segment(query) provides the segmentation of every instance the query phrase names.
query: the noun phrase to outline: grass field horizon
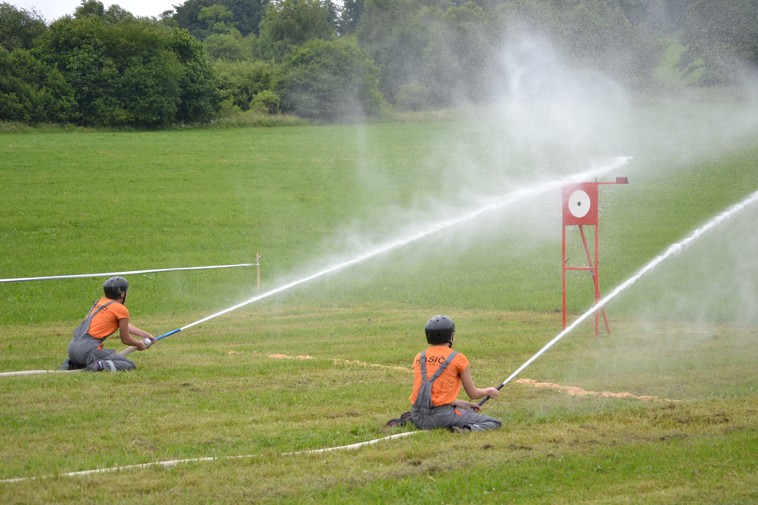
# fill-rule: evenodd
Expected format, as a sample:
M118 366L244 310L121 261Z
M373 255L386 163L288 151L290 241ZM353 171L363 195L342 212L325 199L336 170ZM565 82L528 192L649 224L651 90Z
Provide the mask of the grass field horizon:
M445 432L421 432L352 450L305 453L369 441L412 430L385 428L386 421L408 409L413 355L424 348L423 324L432 314L449 313L458 327L456 348L469 356L477 385L497 385L560 332L560 192L551 183L623 155L633 159L599 180L628 175L630 184L600 188L602 291L609 292L674 243L758 189L758 131L752 102L708 98L698 101L632 102L602 139L514 131L506 111L478 111L436 121L151 132L28 132L0 135L3 213L0 217L0 278L252 262L260 252L263 293L528 188L536 194L176 334L133 358L139 369L125 374L54 374L0 378L3 411L0 421L0 479L26 479L0 483L2 503L67 503L109 501L120 503L749 503L758 500L755 343L758 331L755 205L707 233L627 290L607 307L612 333L596 337L588 320L537 360L484 409L504 422L501 430L461 437ZM72 329L99 293L103 278L0 284L0 372L54 368L63 358ZM129 307L135 324L158 335L256 296L255 268L130 275ZM593 303L588 275L570 277L570 321ZM116 468L121 470L68 478L68 472ZM174 467L135 466L184 459ZM113 336L107 347L122 348Z

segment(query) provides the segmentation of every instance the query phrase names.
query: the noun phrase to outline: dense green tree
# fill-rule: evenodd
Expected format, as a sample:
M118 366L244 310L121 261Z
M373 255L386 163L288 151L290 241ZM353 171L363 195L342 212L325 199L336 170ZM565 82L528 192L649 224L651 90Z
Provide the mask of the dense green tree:
M210 35L203 41L203 45L208 56L215 60L226 60L235 61L252 59L252 47L254 43L254 35L249 35L244 38L238 30L232 29L230 32Z
M223 100L229 105L241 111L246 111L251 109L257 96L266 91L272 92L277 66L268 62L256 61L227 61L221 60L213 63L217 78L218 86Z
M106 9L103 3L98 0L82 0L81 4L75 11L74 18L82 18L90 16L98 18L109 23L120 23L129 21L133 21L137 18L133 14L116 4L112 4Z
M356 29L362 18L364 7L364 0L344 0L342 3L342 8L339 23L339 33L342 35L346 35L355 33Z
M430 105L450 105L461 101L482 102L490 97L493 73L497 73L496 65L502 44L500 26L492 22L492 15L480 7L472 3L467 3L462 6L449 8L443 11L433 10L437 17L429 31L429 35L423 61L422 81L429 92ZM428 20L433 19L431 14L426 14L423 10L418 14Z
M579 66L599 69L621 81L631 82L635 79L646 79L651 67L639 61L642 41L637 37L633 28L616 2L603 0L583 0L562 3L560 21L555 34L557 43L562 47L565 55L569 57Z
M378 70L367 55L357 44L354 37L329 40L312 39L298 48L285 59L282 70L282 77L276 88L281 100L282 111L292 113L305 118L325 121L360 118L377 115L381 110L383 99L378 87Z
M423 79L421 74L426 47L430 38L430 24L417 16L418 6L413 0L365 0L364 11L356 31L356 35L360 45L364 48L380 70L380 89L387 100L394 102L398 93L408 86L418 88ZM426 87L421 83L421 88Z
M207 35L207 28L204 23L200 22L198 18L202 9L218 3L214 0L187 0L180 5L176 5L172 18L180 28L187 29L194 37L202 39Z
M169 47L178 58L184 70L179 83L179 105L176 116L176 122L188 124L209 122L218 112L221 96L216 86L215 75L209 61L203 51L202 44L191 36L186 30L171 30L170 42Z
M259 26L267 6L271 0L223 0L221 3L232 11L236 27L244 37L252 34L257 35L259 32Z
M178 123L202 123L213 119L223 99L225 111L283 111L323 121L378 113L385 97L401 109L418 109L454 105L461 101L486 102L499 75L506 73L502 51L518 41L513 34L538 32L551 40L563 60L576 67L595 69L629 85L648 86L665 81L671 85L724 83L734 79L742 63L758 65L758 3L754 0L365 0L343 0L341 10L333 0L189 0L162 15L162 20L139 19L115 4L106 9L100 0L82 0L74 13L47 26L38 13L0 4L0 118L33 123L52 121L109 126L160 127Z
M689 65L701 58L705 66L704 83L715 83L728 82L734 77L737 61L748 62L758 66L758 3L754 0L732 0L725 2L714 0L696 0L689 3L684 26L683 41L687 48L682 62L683 66Z
M22 49L30 49L33 45L35 40L45 32L47 28L45 23L40 14L35 11L18 9L7 3L4 2L0 4L0 46L9 51L19 48Z
M103 15L103 20L107 22L114 23L118 23L130 21L135 20L136 17L130 12L119 6L120 5L113 4L106 9Z
M620 0L518 0L482 2L444 2L440 0L364 0L362 16L356 30L359 41L381 69L381 89L388 100L405 107L454 105L460 100L482 101L490 99L494 79L505 74L504 62L501 56L507 45L515 43L514 34L541 34L551 39L560 54L573 66L599 70L622 82L638 85L648 80L660 58L661 44L657 39L649 37L650 25L643 31L636 29L626 17ZM643 17L642 11L636 11L638 16Z
M333 14L327 5L321 4L319 0L282 0L281 2L269 4L260 25L259 35L255 48L255 53L258 58L280 62L296 48L313 39L329 40L336 35L336 26L332 18Z
M53 122L65 123L75 120L74 113L75 108L74 91L59 72L43 64L29 50L17 49L10 53L0 47L0 117L5 121L16 121L31 124Z
M175 8L172 18L182 28L189 30L192 35L198 38L203 39L211 34L212 32L206 21L200 19L202 9L216 5L224 7L232 13L232 19L230 23L233 27L240 31L243 37L252 34L258 34L259 25L269 0L188 0Z
M182 70L177 59L166 46L158 27L138 23L108 24L95 14L70 19L64 18L52 24L49 33L40 49L47 60L63 73L67 80L76 90L76 99L83 123L106 126L164 126L171 123L176 112L178 97L178 80Z
M211 6L202 8L198 16L198 20L206 25L208 31L212 34L219 34L228 33L232 30L235 29L233 23L233 13L227 8L222 5L215 4Z
M321 0L322 6L326 9L328 18L331 24L335 35L339 33L340 13L341 8L332 0Z
M79 6L75 9L74 16L76 18L82 18L90 16L101 18L103 17L105 12L105 8L103 3L97 0L82 0Z
M253 33L244 38L240 31L234 28L232 11L221 5L214 5L202 9L199 16L199 20L205 23L210 33L203 41L203 45L208 56L213 59L234 60L252 59L252 46L254 39Z
M76 18L63 18L53 23L35 51L44 62L59 71L74 89L79 121L83 124L108 126L162 127L177 122L205 122L212 116L218 103L212 73L205 59L199 42L191 38L187 32L166 27L159 23L148 20L110 23L95 15Z

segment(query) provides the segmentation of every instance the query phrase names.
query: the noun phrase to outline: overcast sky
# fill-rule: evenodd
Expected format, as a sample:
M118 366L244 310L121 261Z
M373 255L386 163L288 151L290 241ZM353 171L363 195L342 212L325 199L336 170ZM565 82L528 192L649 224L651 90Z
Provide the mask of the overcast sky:
M77 7L81 4L81 0L2 0L3 2L8 3L20 9L31 10L36 10L49 23L67 14L73 15ZM172 9L174 4L178 5L182 5L185 0L120 0L114 1L104 0L100 0L106 9L111 5L116 4L136 16L159 17L162 12Z

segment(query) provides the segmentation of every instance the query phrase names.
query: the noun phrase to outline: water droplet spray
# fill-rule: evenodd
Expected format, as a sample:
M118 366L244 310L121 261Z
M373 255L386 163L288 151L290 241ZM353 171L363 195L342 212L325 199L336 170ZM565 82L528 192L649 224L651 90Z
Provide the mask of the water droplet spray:
M642 277L656 269L661 263L680 252L697 240L708 231L722 223L752 204L758 202L758 191L755 191L745 199L729 208L720 214L713 218L697 229L684 239L670 246L661 254L646 264L627 280L615 288L607 295L600 300L568 326L517 369L496 388L501 389L555 344L588 318L601 309L625 290L634 284ZM478 403L482 406L490 397L486 397Z

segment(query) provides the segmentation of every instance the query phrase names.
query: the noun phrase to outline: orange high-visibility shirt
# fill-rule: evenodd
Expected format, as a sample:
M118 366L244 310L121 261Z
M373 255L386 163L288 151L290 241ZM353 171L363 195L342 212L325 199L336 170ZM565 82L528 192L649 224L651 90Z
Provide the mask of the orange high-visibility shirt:
M128 309L124 305L119 302L114 302L95 315L92 319L88 333L93 337L103 340L114 333L119 329L119 320L130 317ZM105 304L114 300L104 297L100 299L92 310L96 311Z
M460 351L432 385L432 402L433 406L447 405L455 401L458 397L462 383L459 375L469 367L469 361ZM427 379L431 377L454 350L446 345L440 346L430 346L426 351L426 363ZM409 401L414 404L422 383L420 365L420 352L414 359L413 365L414 377L414 387Z

